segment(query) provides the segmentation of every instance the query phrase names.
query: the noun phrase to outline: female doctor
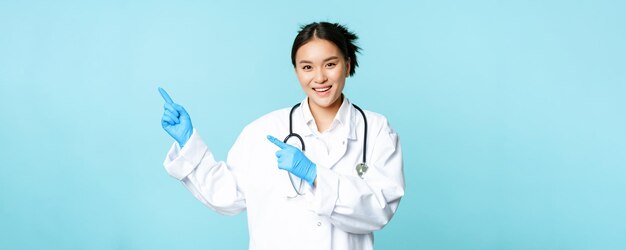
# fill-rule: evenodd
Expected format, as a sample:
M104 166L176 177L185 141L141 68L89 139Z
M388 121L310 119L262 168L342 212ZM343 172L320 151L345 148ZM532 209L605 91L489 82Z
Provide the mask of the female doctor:
M304 25L293 42L291 60L301 86L307 97L296 106L274 111L259 118L245 127L229 152L226 161L217 161L191 122L190 116L181 105L175 103L163 89L159 89L165 101L162 128L175 139L163 163L167 172L182 183L203 204L221 214L234 215L247 209L250 249L373 249L373 232L384 227L394 214L404 193L403 160L398 135L392 130L384 116L354 106L343 93L346 78L355 73L359 48L355 44L357 36L339 24L321 22Z

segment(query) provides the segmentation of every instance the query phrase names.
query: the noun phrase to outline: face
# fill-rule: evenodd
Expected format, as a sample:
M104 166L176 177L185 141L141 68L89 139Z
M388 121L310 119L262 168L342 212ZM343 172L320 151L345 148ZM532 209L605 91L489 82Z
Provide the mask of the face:
M296 64L295 68L296 74L303 90L309 98L309 104L312 109L338 109L341 105L341 96L345 84L345 80L349 72L349 61L345 59L338 47L331 42L323 39L314 38L299 48L296 53L295 60Z

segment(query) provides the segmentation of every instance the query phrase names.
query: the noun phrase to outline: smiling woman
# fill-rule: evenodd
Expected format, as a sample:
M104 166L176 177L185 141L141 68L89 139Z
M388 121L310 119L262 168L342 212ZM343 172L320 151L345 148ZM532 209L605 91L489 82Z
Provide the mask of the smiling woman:
M314 38L297 50L296 57L296 73L304 92L308 95L310 108L316 123L318 131L325 131L334 117L342 102L342 94L348 70L350 69L349 58L345 58L333 43L323 39Z
M318 131L324 131L329 127L343 100L343 91L346 77L354 75L358 63L356 54L360 48L353 43L358 37L339 24L333 24L325 22L320 23L314 23L304 26L295 39L292 49L291 58L299 81L304 91L308 95L310 108L316 123Z
M183 107L175 103L163 89L159 89L165 101L162 126L175 140L163 164L170 175L183 182L198 200L219 213L233 215L248 210L250 249L373 249L373 232L382 228L390 221L397 209L405 190L403 170L402 152L398 137L382 115L358 108L343 95L346 78L356 73L358 48L354 43L358 37L339 24L322 22L305 25L295 38L291 58L297 77L307 97L294 107L274 111L256 120L244 128L229 153L227 161L216 161L213 155L192 125L190 116ZM288 138L293 136L300 139L298 147L289 144ZM284 143L273 136L286 136ZM294 178L300 180L299 185L294 185Z

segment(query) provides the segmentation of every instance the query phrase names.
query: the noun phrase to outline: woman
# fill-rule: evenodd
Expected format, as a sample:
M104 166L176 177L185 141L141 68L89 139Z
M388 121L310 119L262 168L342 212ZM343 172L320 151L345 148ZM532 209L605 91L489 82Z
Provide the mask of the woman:
M235 215L247 209L250 249L373 249L373 233L387 224L395 212L404 193L403 166L401 148L397 135L388 124L385 116L369 111L363 111L350 103L343 93L346 78L353 75L358 64L356 54L359 49L355 44L357 36L338 24L319 22L304 26L297 35L292 48L291 59L301 86L307 96L299 105L275 111L261 117L245 127L229 152L226 162L216 161L207 146L193 127L189 116L183 107L173 102L164 90L159 89L166 102L162 122L163 127L175 140L163 164L169 174L182 182L206 206L222 214ZM291 132L299 134L283 142L273 137L286 138Z

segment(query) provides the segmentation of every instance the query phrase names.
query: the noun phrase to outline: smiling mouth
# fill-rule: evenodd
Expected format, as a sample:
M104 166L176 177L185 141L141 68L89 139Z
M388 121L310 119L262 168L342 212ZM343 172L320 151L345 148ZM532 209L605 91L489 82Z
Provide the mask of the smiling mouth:
M314 91L321 93L329 91L332 87L332 85L330 86L317 88L313 88Z

